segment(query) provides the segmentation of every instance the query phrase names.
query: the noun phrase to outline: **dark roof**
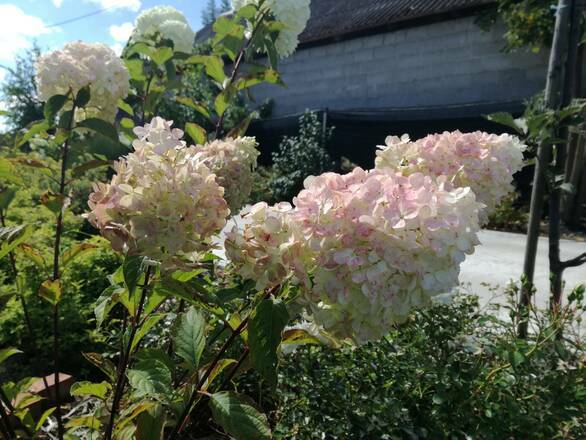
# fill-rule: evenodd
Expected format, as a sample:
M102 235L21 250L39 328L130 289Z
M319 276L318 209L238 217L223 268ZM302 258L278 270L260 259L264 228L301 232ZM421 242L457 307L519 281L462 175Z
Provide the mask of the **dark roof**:
M328 40L390 28L394 26L407 24L412 21L444 15L449 15L478 9L495 2L492 0L311 0L311 17L305 30L300 37L300 44L310 44ZM196 41L202 41L211 36L212 32L211 26L206 26L196 35Z
M495 2L491 0L311 0L311 17L305 30L300 37L301 43L308 43L335 38L351 34L361 33L381 28L389 27L408 21L477 8Z

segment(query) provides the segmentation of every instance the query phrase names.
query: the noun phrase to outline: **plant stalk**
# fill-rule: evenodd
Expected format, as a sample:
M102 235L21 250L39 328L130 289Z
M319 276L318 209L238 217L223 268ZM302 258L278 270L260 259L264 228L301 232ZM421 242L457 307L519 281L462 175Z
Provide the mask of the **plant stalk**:
M111 440L114 428L115 420L123 394L126 382L125 377L130 360L133 342L140 325L142 313L147 296L152 267L148 265L145 275L145 281L142 287L142 292L138 308L136 314L132 319L130 336L125 351L121 355L121 361L118 368L116 385L112 403L109 422L106 428L104 439Z
M524 281L521 292L520 308L523 313L530 305L534 282L534 275L536 258L538 246L539 231L542 214L543 203L547 185L546 175L552 157L552 145L542 141L538 147L531 200L531 205L523 272L524 276ZM552 47L550 55L545 96L545 108L557 110L561 108L564 98L565 69L568 56L570 33L570 23L573 0L559 0L556 16L556 22ZM528 320L523 318L518 327L519 337L526 338L528 331Z
M57 420L59 440L63 440L64 434L64 427L62 419L61 410L60 382L59 377L59 304L53 306L53 341L54 375L55 399L56 408L55 415ZM67 162L69 150L69 144L71 137L71 133L74 128L75 112L77 107L74 96L71 117L68 126L68 135L63 145L61 155L61 169L59 185L59 194L63 201L65 197L66 182ZM52 280L56 281L60 279L60 258L61 240L63 232L63 220L65 207L62 206L57 217L54 247L53 258L53 269Z

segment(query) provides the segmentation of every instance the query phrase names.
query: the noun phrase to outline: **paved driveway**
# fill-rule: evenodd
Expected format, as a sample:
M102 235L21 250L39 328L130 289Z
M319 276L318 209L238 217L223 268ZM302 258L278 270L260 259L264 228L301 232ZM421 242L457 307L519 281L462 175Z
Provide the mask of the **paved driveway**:
M492 286L506 286L510 280L519 280L522 272L526 239L526 235L484 230L479 235L481 242L473 255L468 257L462 266L460 279L463 284L471 284L471 292L480 295L482 305L492 301L500 301L504 299L495 296L486 283ZM539 242L535 276L535 282L537 290L536 299L537 305L541 307L548 305L549 294L548 240L540 237ZM578 284L586 283L586 265L581 267L567 269L564 273L564 278L566 282L566 293ZM562 259L572 258L586 251L586 243L566 240L561 240L561 253Z

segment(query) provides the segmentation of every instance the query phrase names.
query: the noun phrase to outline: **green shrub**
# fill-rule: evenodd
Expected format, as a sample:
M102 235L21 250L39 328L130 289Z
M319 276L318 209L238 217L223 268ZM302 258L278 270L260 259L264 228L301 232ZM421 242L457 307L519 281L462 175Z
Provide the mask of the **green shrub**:
M303 182L308 176L321 174L334 169L334 164L325 148L333 132L332 126L325 130L316 113L307 111L300 119L300 127L298 136L290 137L285 137L279 146L277 151L272 154L274 175L269 182L269 186L275 199L280 201L292 199L303 187Z
M282 362L281 385L274 398L263 398L275 409L273 414L277 437L291 439L442 439L583 438L586 434L586 366L584 362L584 346L575 340L555 340L547 330L527 341L516 340L514 325L499 320L492 315L479 313L477 299L461 297L452 305L442 305L418 314L379 343L341 350L304 346Z

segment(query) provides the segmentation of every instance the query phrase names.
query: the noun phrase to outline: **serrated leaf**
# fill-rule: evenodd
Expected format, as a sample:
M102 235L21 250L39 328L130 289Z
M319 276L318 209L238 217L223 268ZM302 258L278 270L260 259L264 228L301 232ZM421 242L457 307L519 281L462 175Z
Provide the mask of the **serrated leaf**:
M227 91L223 91L216 97L215 102L215 109L218 116L222 116L228 107L229 103L229 100Z
M75 99L75 105L78 107L82 108L86 106L89 102L91 98L90 86L87 86L80 89Z
M59 112L63 107L69 98L65 95L54 95L48 99L44 106L44 116L46 120L51 124Z
M21 253L28 259L42 269L46 269L47 265L44 257L31 246L23 243L19 245L16 249L19 253Z
M16 225L18 226L0 227L0 259L8 254L18 246L27 240L32 234L32 227L29 225Z
M191 98L187 97L182 97L178 96L174 99L179 103L189 107L195 110L202 115L208 119L211 117L209 112L204 104L195 101Z
M16 174L16 169L12 163L8 159L4 158L0 158L0 183L13 183L18 185L22 185L23 183L22 179Z
M40 285L39 292L39 296L51 304L51 305L56 306L60 302L62 294L62 287L61 280L47 280Z
M100 429L101 423L98 417L92 416L80 416L82 417L71 418L64 426L69 429L73 428L86 427L92 430L96 431Z
M167 47L161 47L151 52L150 57L156 64L160 66L169 60L173 57L173 51L171 48Z
M127 113L128 115L132 116L134 115L134 111L131 105L127 103L122 100L119 100L117 104L119 109L120 109Z
M77 126L80 127L87 128L105 136L112 140L117 142L119 141L119 137L115 127L110 123L101 119L97 118L88 118L78 123Z
M31 139L37 135L42 134L46 135L46 131L50 128L48 122L44 120L36 121L32 122L26 127L23 135L15 140L16 147L19 147L23 145Z
M144 64L143 60L139 59L131 59L129 60L125 60L125 65L130 75L131 79L135 81L140 82L146 81L146 77L143 68Z
M203 64L207 75L216 80L218 83L223 84L226 77L224 70L224 63L221 58L216 56L210 55L193 55L184 62L187 64Z
M188 122L185 126L185 131L192 139L196 144L201 145L205 144L207 140L207 134L204 128L194 123Z
M159 322L167 315L161 312L160 314L154 314L148 317L142 325L137 331L131 346L131 353L136 348L144 336Z
M51 191L48 191L40 196L40 202L53 213L58 216L69 203L69 198L61 194L55 193Z
M511 114L506 112L497 112L485 116L488 120L514 129L517 133L521 135L525 134L525 130Z
M145 258L142 256L127 256L124 260L122 268L123 268L124 281L131 296L133 294L136 288L141 276L145 270Z
M163 430L165 423L165 412L161 404L156 404L147 410L140 413L137 418L136 440L161 440L163 437Z
M0 210L4 210L8 208L10 204L13 200L16 194L16 190L13 188L2 188L4 189L0 189Z
M147 361L139 361L132 369L128 370L127 374L129 382L134 391L135 397L151 397L156 398L165 397L169 397L172 391L172 373L164 362L156 359L150 359Z
M123 411L121 413L119 419L116 424L115 431L115 438L119 440L123 438L127 438L132 439L135 431L135 428L131 426L130 437L126 437L121 433L127 432L128 424L130 423L143 412L152 408L157 404L154 402L145 400L132 405L128 407Z
M244 397L232 392L221 392L211 395L210 400L210 406L214 421L220 425L229 434L237 440L249 440L253 439L258 440L264 439L269 440L272 435L266 417L253 407Z
M22 351L12 347L8 347L10 348L0 349L0 364L1 364L7 359L10 357L20 353L24 353Z
M87 353L85 352L81 354L91 363L107 375L112 382L116 379L116 368L112 362L105 358L101 354L95 353Z
M37 421L34 431L37 432L41 429L45 422L51 415L55 410L57 408L53 407L46 410Z
M281 341L282 333L289 320L289 315L285 305L282 301L270 299L264 299L256 308L251 317L248 327L250 352L253 364L260 374L271 386L275 386L277 381L277 373L276 371L278 363L277 351Z
M62 254L61 259L63 267L67 266L74 259L82 255L84 255L94 251L100 247L94 243L85 243L78 243L72 246L68 249Z
M192 306L189 310L180 317L179 324L176 330L174 338L175 350L177 355L186 361L188 368L193 371L197 369L205 346L205 328L206 324L203 314Z
M73 177L79 177L87 171L102 167L110 166L114 162L106 160L95 159L73 168L72 173Z
M77 396L82 397L89 396L96 397L100 399L104 400L111 389L111 386L108 382L94 383L87 381L77 382L72 385L69 393L73 396Z

